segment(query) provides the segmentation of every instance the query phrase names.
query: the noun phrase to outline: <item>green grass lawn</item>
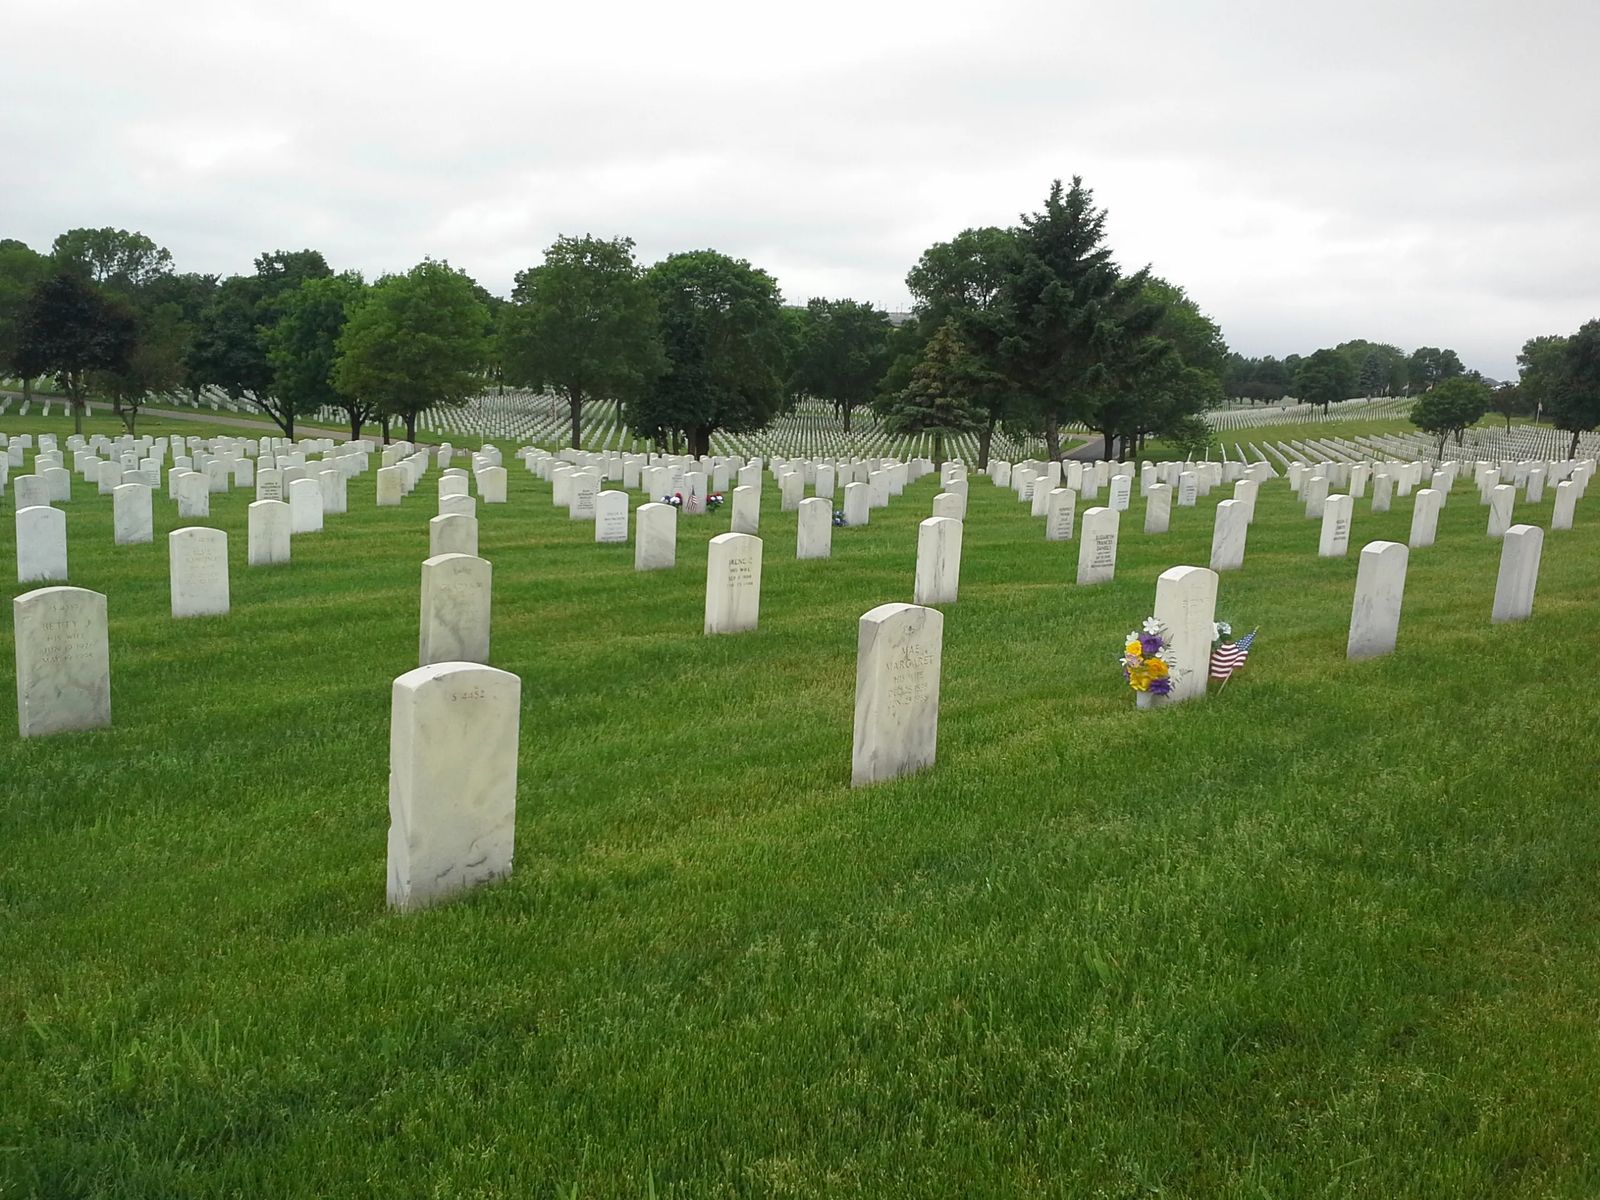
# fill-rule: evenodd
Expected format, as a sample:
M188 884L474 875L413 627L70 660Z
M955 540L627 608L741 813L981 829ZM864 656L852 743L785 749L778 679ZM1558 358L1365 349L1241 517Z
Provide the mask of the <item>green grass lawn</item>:
M1359 545L1407 536L1410 501L1376 517L1358 502L1350 557L1327 561L1281 480L1262 491L1244 571L1223 576L1219 615L1262 635L1243 673L1208 702L1138 713L1113 661L1167 566L1207 562L1216 492L1153 539L1127 513L1115 583L1075 588L1076 543L1051 543L1010 492L973 480L959 603L947 608L938 766L862 792L848 787L857 617L880 602L911 599L916 523L930 511L935 479L922 480L864 529L836 530L832 561L794 561L795 520L765 487L762 627L752 635L701 637L706 544L731 514L681 521L676 571L635 574L632 546L597 546L510 457L511 504L480 510L482 553L494 563L493 663L523 678L517 862L510 880L405 918L384 907L389 684L416 663L418 590L436 475L397 509L375 509L371 473L351 483L351 513L296 541L289 567L245 567L245 493L212 498L213 524L230 532L232 616L171 621L164 535L181 522L159 497L155 545L113 547L110 503L77 480L68 511L72 582L109 595L114 729L20 742L8 717L0 745L0 1197L583 1196L1592 1197L1600 1193L1600 711L1591 677L1600 654L1600 498L1579 505L1576 531L1549 535L1532 621L1490 627L1498 551L1469 482L1442 512L1437 547L1413 554L1398 654L1358 665L1343 658ZM9 610L0 635L0 694L12 695ZM7 579L14 554L9 514L0 524ZM1516 515L1547 526L1550 501Z

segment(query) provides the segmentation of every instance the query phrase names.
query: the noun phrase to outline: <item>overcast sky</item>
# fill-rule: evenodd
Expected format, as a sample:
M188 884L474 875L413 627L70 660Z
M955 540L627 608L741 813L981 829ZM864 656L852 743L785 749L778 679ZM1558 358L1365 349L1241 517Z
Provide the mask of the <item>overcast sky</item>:
M1108 239L1125 267L1145 265L1186 288L1245 354L1304 352L1353 337L1457 347L1470 367L1509 377L1522 340L1600 316L1600 9L1596 0L1462 2L1074 3L595 2L312 3L301 0L4 0L0 117L0 232L44 249L66 227L109 225L142 230L174 253L179 269L245 273L260 250L309 246L372 277L433 255L465 269L498 293L559 234L631 235L646 263L677 250L712 247L767 268L793 302L819 295L907 307L904 275L925 247L973 225L1007 224L1039 206L1052 178L1081 174L1110 214Z

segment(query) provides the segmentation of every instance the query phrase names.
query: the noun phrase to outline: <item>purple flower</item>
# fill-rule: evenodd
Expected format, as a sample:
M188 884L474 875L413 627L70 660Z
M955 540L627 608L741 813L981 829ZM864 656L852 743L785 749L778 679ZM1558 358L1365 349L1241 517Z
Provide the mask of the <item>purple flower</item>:
M1157 695L1166 695L1171 692L1172 684L1170 678L1151 679L1147 690L1152 694Z
M1142 655L1147 658L1155 657L1164 647L1164 641L1160 636L1148 633L1141 633L1139 638L1142 648Z

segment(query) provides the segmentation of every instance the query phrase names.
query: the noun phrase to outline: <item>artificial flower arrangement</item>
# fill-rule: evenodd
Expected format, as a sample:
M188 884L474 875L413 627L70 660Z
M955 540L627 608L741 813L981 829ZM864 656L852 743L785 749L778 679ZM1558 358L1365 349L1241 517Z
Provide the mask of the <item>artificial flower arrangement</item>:
M718 492L707 495L705 502L705 508L708 513L714 512L722 506L724 502L724 497L722 493Z
M1139 630L1129 633L1120 662L1127 682L1134 692L1141 707L1149 707L1154 698L1169 695L1176 680L1183 674L1176 664L1168 631L1162 623L1152 617L1146 619Z
M843 509L836 509L833 513L833 517L832 522L835 527L845 527L847 523Z
M676 508L681 508L683 505L683 498L681 492L676 492L666 496L663 496L661 502L668 504Z

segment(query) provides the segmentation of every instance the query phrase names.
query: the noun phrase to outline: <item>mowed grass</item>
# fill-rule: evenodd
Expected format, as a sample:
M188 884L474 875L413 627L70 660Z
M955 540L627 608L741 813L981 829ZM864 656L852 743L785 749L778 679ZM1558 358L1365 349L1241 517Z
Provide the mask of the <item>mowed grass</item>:
M0 1195L53 1197L372 1196L1592 1196L1600 1192L1600 836L1597 832L1600 500L1581 503L1575 532L1548 535L1533 621L1489 624L1498 553L1469 482L1450 497L1435 548L1413 554L1399 653L1359 665L1343 658L1359 545L1407 535L1410 500L1379 516L1358 503L1350 558L1328 562L1281 480L1263 490L1244 570L1222 578L1220 615L1262 635L1243 673L1206 703L1138 713L1113 661L1167 566L1207 562L1216 490L1161 538L1142 535L1142 501L1125 518L1116 582L1076 588L1076 543L1051 544L1010 492L973 479L959 603L947 608L938 766L919 776L860 791L848 787L857 617L876 603L910 599L917 528L937 487L924 479L862 529L836 530L831 561L794 561L795 520L765 487L762 626L748 636L701 636L706 543L730 514L681 521L676 571L635 574L632 547L597 546L514 461L509 505L480 508L482 553L494 563L493 662L524 680L516 864L512 878L440 908L399 918L384 908L389 684L416 662L418 588L437 473L398 509L374 508L372 474L351 482L351 513L296 541L289 567L245 567L245 493L214 497L211 523L230 532L232 616L170 620L164 535L181 522L161 497L154 546L113 547L110 504L78 480L69 509L72 582L109 594L114 729L24 742L0 732ZM0 691L11 694L10 614L5 615ZM1516 514L1547 526L1549 502Z

